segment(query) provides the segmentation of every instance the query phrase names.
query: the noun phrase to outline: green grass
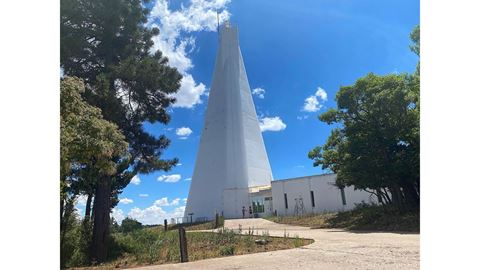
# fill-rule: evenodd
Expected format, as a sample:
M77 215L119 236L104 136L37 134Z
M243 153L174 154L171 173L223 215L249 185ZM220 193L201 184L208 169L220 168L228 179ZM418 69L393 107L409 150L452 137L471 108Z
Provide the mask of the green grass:
M165 233L161 227L153 227L139 230L129 233L116 233L112 235L109 252L109 261L101 266L85 268L75 268L78 269L110 269L170 263L176 263L180 262L179 244L178 230L170 230ZM272 237L264 235L240 235L231 230L220 229L218 233L210 232L187 231L187 244L189 261L200 260L210 258L261 252L293 248L313 243L313 240L309 239L282 237ZM259 245L254 242L258 239L267 239L267 244L263 245Z
M361 206L349 211L334 213L329 213L314 215L295 216L283 217L267 217L266 219L279 223L317 228L340 228L350 230L387 231L395 231L416 232L420 232L420 214L418 210L404 211L400 211L393 207L373 206Z

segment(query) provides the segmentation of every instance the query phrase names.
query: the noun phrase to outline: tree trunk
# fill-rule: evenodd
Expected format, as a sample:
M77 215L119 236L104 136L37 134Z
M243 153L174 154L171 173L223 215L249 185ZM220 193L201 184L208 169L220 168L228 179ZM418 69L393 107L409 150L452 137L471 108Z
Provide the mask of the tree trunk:
M85 214L85 219L86 219L90 220L91 214L91 207L92 197L93 197L91 193L89 193L87 198Z
M383 194L388 204L391 204L392 202L392 201L388 194L389 193L387 189L385 188L383 188L384 192Z
M107 256L108 248L109 227L110 221L110 207L111 183L111 179L108 177L101 177L97 182L95 194L94 207L94 223L92 239L92 256L94 261L98 262L104 262Z
M389 188L390 192L392 196L392 201L393 205L399 209L400 209L402 205L401 196L401 192L399 187L397 186L393 186Z
M62 223L64 210L64 206L65 202L64 199L61 199L60 202L60 219L62 225Z
M420 203L420 198L419 198L417 190L415 188L413 182L412 184L406 183L403 188L407 204L410 206L414 207L418 207Z
M381 205L384 205L385 204L383 198L382 192L379 188L376 190L377 198L378 200Z

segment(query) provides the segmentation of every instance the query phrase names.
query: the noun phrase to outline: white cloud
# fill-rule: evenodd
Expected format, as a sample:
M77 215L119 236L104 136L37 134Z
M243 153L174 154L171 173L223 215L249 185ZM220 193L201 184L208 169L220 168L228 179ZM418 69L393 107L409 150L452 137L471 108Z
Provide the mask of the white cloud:
M182 128L177 128L176 131L176 135L180 137L180 139L187 139L189 135L193 132L189 127L180 127Z
M319 110L322 106L321 104L320 106L316 96L311 96L305 99L305 103L303 109L303 110L307 112L315 112Z
M130 183L136 185L138 185L142 182L141 181L138 175L136 175L131 179Z
M177 163L176 167L177 166L182 166L184 164L180 163Z
M310 116L306 115L301 115L303 116L297 116L297 119L300 120L304 120L308 118Z
M167 197L163 197L163 198L156 200L153 205L161 207L166 206L175 206L179 205L180 199L181 198L176 198L169 202L168 198Z
M176 107L191 108L198 104L202 103L201 96L205 94L206 88L204 84L196 82L189 72L193 65L190 55L195 48L195 39L191 34L202 31L216 31L217 25L217 10L220 22L227 20L231 14L225 9L230 0L192 0L188 6L184 6L174 11L170 9L168 0L157 0L152 9L148 24L153 27L158 27L160 34L153 38L154 44L153 50L161 50L163 54L168 57L170 65L177 68L183 77L179 91L173 95L178 101L171 107Z
M210 89L207 89L204 93L205 96L208 97L209 97L210 91Z
M169 205L168 198L166 197L162 197L164 198L159 199L154 202L154 205L159 206L167 206Z
M265 89L259 87L257 88L256 88L252 90L252 94L257 96L262 99L264 98L264 95L266 91L265 90Z
M183 206L182 206L175 208L172 214L170 215L173 217L182 217L184 216L185 208L187 207Z
M141 209L137 207L132 208L128 214L129 217L134 219L142 223L143 224L149 224L147 225L155 224L159 224L163 223L163 219L165 219L167 214L162 208L155 205L150 206L144 209Z
M172 183L178 182L181 178L181 175L179 174L173 174L169 175L162 175L157 178L158 181L162 181Z
M320 97L320 98L323 102L327 101L327 94L325 90L320 87L318 87L316 92L315 95L315 96Z
M286 124L279 118L281 117L265 117L258 120L260 120L259 122L260 128L262 132L267 131L280 131L285 129L286 128Z
M176 198L172 200L169 205L172 206L174 206L179 205L180 199L181 198Z
M181 85L177 93L172 96L176 98L176 102L171 106L174 107L192 108L196 105L202 103L201 97L205 92L206 88L204 84L202 83L197 84L193 78L190 74L184 74L181 81Z
M123 211L120 209L116 207L112 209L112 211L111 215L116 221L116 222L120 224L125 217Z
M310 96L305 99L305 102L302 110L308 112L315 112L320 110L323 106L319 101L318 99L319 97L322 103L323 103L328 100L327 99L327 94L325 90L320 87L318 87L316 92L315 94Z
M133 203L133 200L128 198L121 198L119 201L119 203L124 204L128 204Z
M187 198L183 198L182 200L184 205L185 204L186 204L188 199Z
M185 178L185 181L191 181L193 179L191 178Z
M167 212L159 206L155 205L153 205L144 209L141 209L137 207L131 209L128 215L129 217L137 220L143 224L147 225L158 224L163 224L164 219L170 220L172 218L184 217L185 206L177 207L171 212Z
M139 194L140 197L147 197L150 195L146 194Z
M77 197L77 204L81 205L86 206L87 199L87 195L81 195Z

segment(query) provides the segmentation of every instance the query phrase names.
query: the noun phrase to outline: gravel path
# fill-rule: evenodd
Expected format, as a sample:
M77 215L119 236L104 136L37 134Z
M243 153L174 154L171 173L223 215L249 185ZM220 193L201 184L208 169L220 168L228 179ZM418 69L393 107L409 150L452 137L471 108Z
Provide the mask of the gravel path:
M262 219L238 219L225 221L225 227L238 230L240 223L244 232L250 227L257 229L260 236L262 231L268 230L271 236L283 236L285 232L291 237L297 235L303 238L310 238L316 240L313 244L293 249L234 256L202 260L180 264L171 264L134 268L140 270L169 269L387 269L391 270L398 269L419 269L419 234L382 233L376 232L352 232L336 229L311 229L303 227L279 224Z

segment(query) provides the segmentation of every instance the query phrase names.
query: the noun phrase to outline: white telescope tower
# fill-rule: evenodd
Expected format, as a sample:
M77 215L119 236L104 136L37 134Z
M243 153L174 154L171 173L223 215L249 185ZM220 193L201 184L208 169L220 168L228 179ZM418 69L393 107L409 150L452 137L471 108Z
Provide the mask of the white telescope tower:
M204 218L213 219L216 213L223 214L227 218L242 218L242 207L248 210L250 205L249 188L270 185L272 180L272 174L259 125L239 45L238 34L238 28L227 23L220 27L220 37L212 83L197 156L185 212L185 218L193 214L193 221Z

